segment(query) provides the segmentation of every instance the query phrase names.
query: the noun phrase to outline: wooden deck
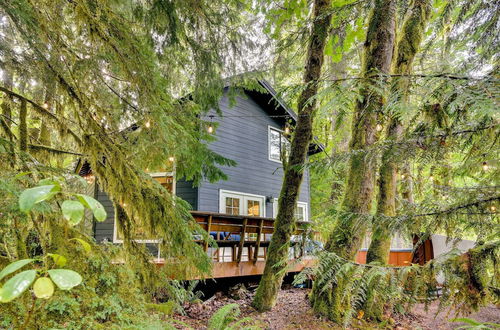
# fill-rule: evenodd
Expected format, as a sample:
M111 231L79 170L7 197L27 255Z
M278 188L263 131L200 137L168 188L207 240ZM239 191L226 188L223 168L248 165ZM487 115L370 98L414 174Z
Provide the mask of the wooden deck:
M196 240L211 258L213 262L212 278L220 278L262 275L264 270L270 240L274 230L274 218L247 216L239 216L209 212L191 211L192 215L198 224L211 235L217 245L212 247L207 240ZM305 240L310 222L298 222L294 234L294 238L289 251L290 263L288 272L299 272L305 268L312 266L315 262L315 257L307 256ZM406 266L410 264L412 259L412 251L391 251L389 264L400 266ZM366 263L366 251L359 251L356 257L356 263ZM157 262L160 266L164 261L159 259ZM301 257L300 262L295 259Z
M239 216L208 212L192 211L191 214L200 226L211 235L217 245L216 247L210 246L208 241L200 240L195 241L201 244L214 263L213 267L212 278L220 278L259 275L263 273L271 236L274 231L274 218L247 216ZM304 239L310 222L298 222L294 233L295 239L290 248L290 265L289 272L298 272L313 263L314 259L304 257L301 263L293 260L298 257L303 257L305 253Z

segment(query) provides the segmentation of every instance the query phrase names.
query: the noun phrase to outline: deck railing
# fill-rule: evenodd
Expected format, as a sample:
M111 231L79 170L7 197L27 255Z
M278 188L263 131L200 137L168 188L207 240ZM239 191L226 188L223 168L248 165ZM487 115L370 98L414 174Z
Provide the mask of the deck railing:
M265 260L267 255L267 251L274 228L275 219L264 217L232 215L218 213L195 211L190 212L197 223L211 235L217 244L217 247L210 247L207 240L196 241L203 245L204 249L212 258L216 262L234 262L239 263L243 261L247 262L251 261L255 264L259 259ZM305 239L310 222L298 221L294 233L296 239L292 243L290 254L291 259L303 256L305 252Z

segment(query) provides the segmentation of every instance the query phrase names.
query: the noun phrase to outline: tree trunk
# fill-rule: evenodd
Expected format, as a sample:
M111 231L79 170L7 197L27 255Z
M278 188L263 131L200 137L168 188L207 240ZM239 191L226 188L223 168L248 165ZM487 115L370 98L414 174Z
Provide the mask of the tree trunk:
M395 35L396 0L375 0L375 6L369 18L366 40L364 44L362 74L364 85L360 92L361 96L355 107L352 126L352 137L349 148L352 154L348 167L348 177L344 195L340 208L340 215L325 247L328 251L333 252L344 258L353 259L361 243L369 224L367 217L370 213L373 196L375 172L373 160L366 156L364 151L376 142L376 134L377 114L384 105L384 93L378 88L372 88L375 79L378 79L380 73L389 74L392 59ZM311 294L311 303L316 312L338 322L342 319L343 311L349 309L342 305L343 288L336 285L329 289L321 288L316 281Z
M19 114L19 148L21 152L27 152L28 137L27 120L27 104L26 100L22 99L21 102Z
M314 0L314 21L309 42L304 77L305 88L299 97L298 108L298 117L291 145L290 155L284 169L284 179L278 203L278 212L275 223L275 229L271 241L263 275L253 302L254 307L261 311L269 310L275 305L278 292L281 287L289 249L291 236L295 228L294 213L303 177L303 166L306 161L307 151L312 138L313 118L316 107L316 102L314 98L317 92L324 56L324 50L329 30L331 18L329 11L331 7L331 0Z
M10 157L9 162L12 169L15 165L15 147L14 142L15 136L11 129L12 125L12 111L13 99L11 95L5 94L2 105L2 118L0 118L0 122L5 133L5 135L9 140L10 144L8 150ZM3 67L3 83L5 88L12 90L13 84L13 77L11 72L7 67Z
M404 22L401 34L401 38L397 44L393 69L394 74L402 74L407 75L411 74L412 64L417 53L424 35L425 29L430 12L430 7L429 0L414 0L409 15ZM393 148L389 148L382 154L382 163L380 169L379 194L378 199L377 215L392 217L396 215L397 171L397 152ZM371 262L388 263L390 250L391 237L393 233L386 221L382 220L375 224L371 243L367 255L367 263ZM395 100L404 104L407 102L408 91L410 82L408 78L402 77L395 80L392 91ZM398 118L397 113L391 117L386 139L396 141L400 139L403 129L402 124Z
M387 148L382 155L382 163L379 172L379 191L377 207L377 223L373 223L374 229L372 235L372 239L367 254L367 263L373 262L388 263L389 257L392 231L388 225L384 216L393 217L396 215L397 172L397 164L394 159L395 155L391 148ZM395 119L390 121L387 133L387 138L393 140L398 140L402 132L402 126L399 120Z
M352 128L352 138L350 144L350 150L353 154L349 163L347 185L340 210L348 214L339 216L337 223L326 245L326 249L348 259L353 259L360 246L369 223L363 215L370 215L373 197L375 173L374 163L371 157L367 157L364 151L376 142L376 134L377 114L384 105L384 94L378 90L372 87L373 80L378 79L380 73L389 74L393 52L395 35L395 23L396 1L392 0L376 0L374 9L371 14L364 48L362 74L365 79L365 85L360 92L361 100L357 102L354 114Z

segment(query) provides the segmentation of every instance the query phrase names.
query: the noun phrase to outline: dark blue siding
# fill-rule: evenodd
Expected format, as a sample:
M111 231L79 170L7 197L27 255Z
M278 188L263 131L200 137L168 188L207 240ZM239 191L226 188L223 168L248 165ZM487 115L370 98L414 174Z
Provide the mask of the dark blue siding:
M113 204L109 197L105 192L98 190L96 198L104 207L107 213L107 219L103 222L97 222L95 225L95 238L97 242L101 242L106 239L111 242L113 241L114 227L114 209ZM176 181L176 195L181 198L188 202L192 207L195 211L197 209L197 205L198 193L197 188L192 186L192 182L183 180Z
M258 195L278 197L280 192L283 178L283 171L280 163L269 160L268 153L268 127L271 126L279 129L283 128L260 107L252 98L243 95L236 98L236 105L230 108L228 96L223 97L220 102L220 107L224 115L229 116L221 118L217 116L213 119L219 123L215 133L217 141L211 143L209 148L225 157L234 160L239 164L235 167L222 167L223 171L229 176L228 180L214 183L204 182L199 187L199 193L198 210L205 211L219 212L219 190L228 190ZM309 203L309 174L306 170L300 194L299 201ZM267 203L265 216L274 217L272 203Z
M107 213L107 219L103 222L95 222L95 238L97 242L102 242L103 240L107 240L111 243L113 241L114 219L114 207L112 202L107 194L99 189L98 189L96 198L104 207Z
M186 201L191 205L193 211L198 209L198 189L197 187L193 187L193 185L192 181L180 180L176 182L176 195Z

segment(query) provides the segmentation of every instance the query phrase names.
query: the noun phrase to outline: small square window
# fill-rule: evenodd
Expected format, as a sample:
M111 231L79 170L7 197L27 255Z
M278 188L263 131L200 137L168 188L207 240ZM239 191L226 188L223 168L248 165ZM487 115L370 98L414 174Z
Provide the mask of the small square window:
M226 197L226 214L235 215L239 215L240 213L240 199L238 198Z

